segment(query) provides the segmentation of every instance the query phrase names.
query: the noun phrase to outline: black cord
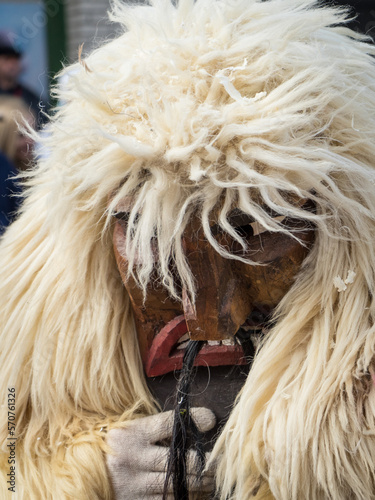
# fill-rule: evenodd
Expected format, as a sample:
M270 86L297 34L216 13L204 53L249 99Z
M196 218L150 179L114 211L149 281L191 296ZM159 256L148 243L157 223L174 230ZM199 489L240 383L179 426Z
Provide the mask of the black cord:
M197 454L197 468L196 470L198 481L202 474L205 464L205 457L203 446L202 434L198 429L190 414L190 390L192 382L194 379L194 361L204 343L203 341L190 341L187 346L183 360L183 364L177 387L176 402L174 416L172 439L171 443L163 494L163 500L167 499L168 486L171 481L175 500L188 500L189 498L187 479L188 472L187 467L187 456L189 449L194 449Z

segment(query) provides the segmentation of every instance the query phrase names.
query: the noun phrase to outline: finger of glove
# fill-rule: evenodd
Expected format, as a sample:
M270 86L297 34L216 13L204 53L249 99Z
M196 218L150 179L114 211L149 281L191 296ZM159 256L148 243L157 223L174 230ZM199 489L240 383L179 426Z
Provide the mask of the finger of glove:
M136 439L140 444L151 443L171 437L172 433L173 419L173 411L168 411L162 413L126 422L125 426L121 428L111 429L107 434L107 442L115 450L119 451L130 441Z
M189 450L187 454L186 461L186 465L187 473L189 474L193 474L193 475L197 473L197 465L199 464L197 452L193 450ZM214 472L213 467L209 467L211 468L205 468L204 471L205 476L209 477L213 477L214 476ZM205 465L209 459L210 455L210 453L206 453L205 456Z
M166 473L164 472L159 473L155 472L149 472L147 476L145 483L145 491L146 495L162 495L164 489L166 477ZM172 489L170 485L168 485L167 491L168 495L173 493Z
M173 410L160 413L129 422L129 428L137 432L142 434L144 440L146 440L151 443L154 443L161 440L165 439L170 438L172 434L173 424Z
M140 421L140 427L137 429L142 431L145 438L146 438L152 443L166 439L171 438L173 429L174 410L161 413L138 420ZM191 414L194 421L200 431L205 432L212 429L216 423L216 417L212 411L203 407L191 408ZM130 424L135 425L139 421L134 421Z
M161 472L166 470L169 453L169 448L142 442L141 439L133 439L137 436L133 436L129 439L125 439L130 436L128 436L125 429L116 429L107 433L107 443L112 449L111 453L106 454L107 465L112 469L122 468L131 469L136 469L140 471L152 471Z
M199 476L197 454L194 450L189 450L187 454L187 476L189 491L194 492L211 492L214 488L214 473L212 469L205 470L202 475ZM167 462L170 450L160 447L161 449L159 456L160 461L153 464L152 468L156 473L158 472L161 474L152 476L161 481L163 478L163 486L165 479L165 473L167 469ZM168 491L172 491L172 487L170 483L168 486ZM206 455L206 461L209 457L208 453ZM155 485L159 484L156 481Z
M170 452L169 448L158 446L154 446L151 452L149 452L147 457L144 457L145 470L150 470L154 472L159 472L161 473L166 471ZM199 463L198 458L197 452L193 450L188 450L186 459L187 473L193 475L197 473L197 467ZM213 467L204 467L204 474L208 477L214 477L214 472ZM209 459L210 453L206 453L205 464L206 465Z
M145 469L151 470L157 472L166 472L167 466L169 455L169 448L158 446L159 447L154 446L152 450L145 459ZM187 474L196 474L197 470L198 461L198 457L197 452L193 450L188 450L186 458ZM214 471L212 467L205 469L205 475L210 476L214 476ZM205 463L207 463L210 454L206 453Z
M167 447L152 445L151 444L147 456L144 457L144 466L145 470L148 470L154 472L166 472L169 455L169 448Z
M150 427L145 428L145 434L150 437L150 442L156 443L158 441L172 437L174 413L171 409L171 411L164 412L157 415L145 418L143 423L146 427L150 423ZM201 407L191 408L191 414L194 421L198 428L202 432L206 432L214 427L216 423L216 418L213 412L207 408ZM153 429L151 427L151 419L155 419L152 421ZM149 422L145 421L150 418Z
M210 430L214 427L216 423L216 419L215 415L212 411L207 408L203 407L196 407L191 409L191 414L194 421L198 428L202 432L206 432Z

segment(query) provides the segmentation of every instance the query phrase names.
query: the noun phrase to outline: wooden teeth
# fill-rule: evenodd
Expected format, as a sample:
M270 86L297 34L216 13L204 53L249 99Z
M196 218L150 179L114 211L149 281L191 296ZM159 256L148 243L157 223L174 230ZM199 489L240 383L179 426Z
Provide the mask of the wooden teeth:
M215 340L209 340L204 343L208 345L209 346L232 346L236 345L235 339L231 339L226 339L221 341ZM187 332L186 334L181 337L178 342L177 349L181 350L186 348L189 341L189 336Z

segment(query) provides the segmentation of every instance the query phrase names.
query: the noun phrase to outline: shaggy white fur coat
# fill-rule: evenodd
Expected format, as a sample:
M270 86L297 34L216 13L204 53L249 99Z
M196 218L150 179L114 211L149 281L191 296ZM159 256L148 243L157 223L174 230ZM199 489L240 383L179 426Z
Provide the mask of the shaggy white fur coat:
M7 390L15 386L17 427L16 499L65 499L110 500L111 490L104 460L106 430L158 411L145 383L129 299L117 271L112 248L113 213L121 199L132 200L127 242L130 270L144 291L155 266L158 280L178 299L180 294L170 270L173 266L194 301L194 282L184 257L180 237L193 210L197 210L208 241L226 258L241 258L218 246L208 224L214 209L221 202L220 226L238 240L226 216L234 205L257 219L271 231L288 231L283 225L270 218L266 206L278 213L312 221L316 228L316 240L294 284L277 309L278 320L259 353L230 418L214 449L219 496L238 500L272 498L282 500L375 499L375 390L374 386L375 316L375 85L374 48L342 24L346 14L337 8L320 7L312 0L181 0L177 7L168 0L155 0L150 7L115 4L112 16L124 26L124 33L73 67L68 87L60 93L67 103L52 119L51 136L45 139L45 156L27 176L26 197L17 220L6 232L0 244L0 375L1 499L14 498L7 490L8 457ZM314 200L316 213L307 212L291 203L293 196ZM155 264L151 242L157 242L159 259Z

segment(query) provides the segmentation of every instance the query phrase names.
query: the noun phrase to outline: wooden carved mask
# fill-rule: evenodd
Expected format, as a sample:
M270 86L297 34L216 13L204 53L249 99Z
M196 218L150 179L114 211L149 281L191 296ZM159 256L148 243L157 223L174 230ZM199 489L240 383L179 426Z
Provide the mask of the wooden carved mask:
M220 366L244 363L242 348L237 340L236 333L262 327L274 309L292 285L314 238L314 232L312 226L303 221L274 216L277 220L296 233L300 241L282 232L269 232L246 214L234 209L229 216L229 222L248 243L246 252L228 234L221 231L219 226L215 224L210 228L217 242L235 255L250 259L256 264L247 264L237 260L222 257L206 239L198 217L192 217L183 234L183 244L188 263L196 281L196 297L194 307L186 292L182 290L182 303L171 298L166 290L156 280L150 281L145 301L142 291L132 277L127 276L127 257L125 249L126 233L126 213L118 212L113 239L117 264L132 304L143 363L147 377L158 376L181 368L184 348L189 339L208 341L197 356L196 365Z

